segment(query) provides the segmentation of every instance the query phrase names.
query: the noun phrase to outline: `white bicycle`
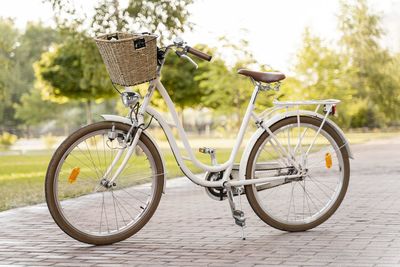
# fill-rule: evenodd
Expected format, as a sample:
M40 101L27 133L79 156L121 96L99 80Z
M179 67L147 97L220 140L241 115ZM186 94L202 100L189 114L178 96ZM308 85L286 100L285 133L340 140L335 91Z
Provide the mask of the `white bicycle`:
M145 120L145 115L155 119L164 131L177 162L182 171L192 182L205 188L209 196L216 200L228 199L235 223L241 227L245 226L244 214L235 202L236 197L245 194L254 212L266 223L275 228L286 231L304 231L315 227L327 220L338 208L344 197L348 186L350 173L349 159L352 155L348 142L340 128L327 117L335 113L338 100L318 100L283 102L274 101L274 106L258 115L254 113L255 102L258 94L268 90L278 90L280 83L285 77L281 72L259 72L242 69L237 72L249 77L255 86L228 162L218 165L213 148L201 148L200 152L210 154L212 165L203 164L194 155L170 97L160 80L160 73L167 53L175 48L178 56L185 58L196 64L187 54L209 61L210 56L188 46L179 38L172 44L161 50L157 78L149 83L148 91L142 101L139 94L129 91L121 92L123 104L130 109L130 116L102 115L104 121L85 126L69 136L54 153L47 171L45 184L46 198L50 212L58 226L71 237L82 242L99 245L109 244L123 240L138 232L150 219L155 212L165 188L166 172L163 158L157 145L146 130L150 123ZM172 126L149 104L155 90L159 91L165 101L174 122ZM246 145L239 164L233 164L251 118L258 128ZM188 156L182 156L170 127L176 127ZM203 177L197 176L186 166L185 159L207 172ZM315 111L302 110L301 106L315 106Z

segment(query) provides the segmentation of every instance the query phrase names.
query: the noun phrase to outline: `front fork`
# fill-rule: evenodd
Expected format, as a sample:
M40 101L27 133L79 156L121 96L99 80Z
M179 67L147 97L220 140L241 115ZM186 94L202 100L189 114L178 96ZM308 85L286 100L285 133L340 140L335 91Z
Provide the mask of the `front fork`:
M142 132L142 128L138 127L137 128L136 132L134 134L134 138L132 142L130 142L129 141L131 134L134 131L135 125L132 125L130 130L127 135L125 141L125 142L127 146L129 142L129 147L121 164L112 176L111 175L112 172L114 168L117 163L121 158L125 150L126 149L120 149L114 159L110 166L108 168L103 178L107 183L108 184L114 184L117 178L125 168L127 163L135 150L137 144L139 140L140 136ZM111 177L110 176L112 177L108 180L107 177Z
M120 149L105 173L102 181L106 181L106 184L113 185L118 176L119 176L126 166L136 147L142 132L143 132L144 120L144 115L149 104L155 89L155 80L151 81L146 95L143 100L142 104L137 112L136 117L137 121L133 121L132 125L126 136L125 140L125 144L128 148L124 158L121 164L116 171L112 176L111 175L114 168L117 163L121 158L125 150L126 149ZM134 107L130 106L131 112L130 111L131 116ZM132 142L131 140L131 135L134 135ZM109 180L106 178L111 176Z

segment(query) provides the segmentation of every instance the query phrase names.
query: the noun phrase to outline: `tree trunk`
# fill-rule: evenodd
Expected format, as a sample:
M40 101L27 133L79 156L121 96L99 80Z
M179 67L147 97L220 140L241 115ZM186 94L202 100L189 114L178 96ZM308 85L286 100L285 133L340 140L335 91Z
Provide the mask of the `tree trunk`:
M91 109L91 102L92 101L88 100L85 102L86 110L87 124L91 124L93 121L93 119Z

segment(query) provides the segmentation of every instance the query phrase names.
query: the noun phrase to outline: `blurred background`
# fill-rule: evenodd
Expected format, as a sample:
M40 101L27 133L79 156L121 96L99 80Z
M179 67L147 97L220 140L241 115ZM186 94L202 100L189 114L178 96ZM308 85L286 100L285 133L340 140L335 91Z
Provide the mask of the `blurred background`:
M236 74L238 68L281 71L287 74L280 91L260 94L257 104L259 112L272 106L272 99L285 100L336 98L342 100L335 120L346 132L352 144L400 135L400 0L373 0L329 1L307 0L260 1L164 0L94 0L84 1L62 0L0 1L0 145L0 210L36 203L44 202L43 183L47 165L54 150L67 135L85 124L100 120L100 114L127 114L111 84L106 70L93 39L96 35L118 31L139 32L153 32L159 35L158 43L160 47L170 43L175 36L181 36L188 44L213 55L212 63L200 62L197 71L189 62L179 59L173 53L168 57L162 75L162 80L177 108L194 148L206 145L216 147L219 162L227 158L253 88L249 80ZM167 160L168 178L181 175L161 132L153 122L151 132L160 142ZM167 109L157 94L152 102L161 112ZM146 84L133 88L144 95ZM246 136L250 136L254 129L250 129Z

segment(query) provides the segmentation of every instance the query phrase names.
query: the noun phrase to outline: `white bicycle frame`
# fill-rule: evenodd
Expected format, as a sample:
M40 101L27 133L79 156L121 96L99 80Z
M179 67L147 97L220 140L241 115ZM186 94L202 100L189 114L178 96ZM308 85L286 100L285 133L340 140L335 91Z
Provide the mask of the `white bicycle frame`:
M289 153L280 143L278 139L269 129L268 122L263 122L262 118L266 115L265 112L257 116L254 112L254 104L258 93L260 89L258 84L256 84L231 153L229 159L225 163L214 166L204 164L197 159L193 152L188 140L187 136L179 119L173 103L166 90L158 78L151 82L148 91L138 112L138 120L135 126L143 125L144 119L144 114L147 113L156 119L165 133L173 153L179 166L185 175L194 183L206 187L223 187L225 182L230 186L240 186L252 184L274 182L282 181L286 179L302 177L302 172L298 168L299 162L293 160ZM277 145L278 152L291 162L298 172L296 175L291 175L275 177L267 177L245 180L242 173L237 180L229 180L235 158L238 152L248 125L250 121L252 117L257 125L261 125L262 129L267 131ZM185 149L190 158L183 157L173 135L171 128L167 122L160 113L149 105L151 97L156 89L157 89L165 101L169 110ZM266 110L270 113L282 108L297 105L308 105L312 104L321 105L327 105L328 111L323 118L323 122L318 130L314 139L307 152L308 153L312 147L318 134L327 120L329 112L333 105L339 102L338 100L323 100L319 101L276 102L275 107L271 110ZM204 171L211 172L216 172L225 171L222 180L218 181L208 181L195 175L186 165L185 160L189 160ZM111 183L119 176L135 149L137 143L142 132L142 128L138 127L135 137L124 158L122 163L113 175L110 181ZM125 151L121 149L117 154L107 171L105 177L109 175ZM110 116L104 115L105 119L115 120L117 116ZM315 112L308 115L318 115L322 118L321 114ZM305 113L300 111L295 115L299 115ZM125 118L123 122L127 122L131 120ZM348 142L346 141L346 145L348 148Z
M291 106L309 105L311 104L318 105L317 111L320 105L324 105L328 108L325 117L316 112L302 111L298 110L296 114L300 123L300 115L302 115L322 117L323 121L315 136L314 140L308 149L306 155L308 154L314 144L316 138L323 126L326 122L330 123L337 131L345 141L345 145L351 157L350 149L348 143L339 127L327 118L332 108L340 100L299 101L291 102L275 102L275 107L258 115L254 113L256 97L261 90L265 90L265 86L253 80L255 86L238 133L237 137L229 158L225 163L213 166L204 164L197 159L193 152L183 127L178 117L174 104L160 80L160 74L156 79L151 81L146 95L138 111L137 118L133 126L137 129L133 139L121 164L112 176L109 183L112 183L120 175L134 151L140 136L143 130L140 126L144 125L144 115L147 113L158 121L167 138L173 153L179 166L185 175L193 182L198 185L205 187L237 187L254 184L263 183L276 183L283 182L288 179L300 178L304 175L303 171L300 167L300 162L291 155L291 151L287 151L281 144L278 139L269 128L273 122L283 118L281 115L276 116L269 121L263 121L264 116L280 109ZM247 161L248 154L256 140L264 130L268 132L275 144L274 149L288 161L296 170L298 174L275 177L277 176L248 179L244 179L244 171ZM171 128L167 122L159 112L150 106L150 100L155 90L158 90L165 102L172 117L174 123L173 127L177 128L179 136L183 143L185 149L189 156L188 158L182 156L180 150L174 137ZM251 117L259 128L259 129L254 135L243 154L239 170L239 179L229 180L231 174L235 158L238 153ZM195 175L186 165L185 160L188 160L201 169L207 172L219 172L223 171L223 176L221 180L217 181L208 181ZM124 149L120 149L103 177L109 177L116 164L122 156ZM107 120L118 121L131 124L130 119L112 115L102 115ZM161 70L161 67L159 67L158 74Z

